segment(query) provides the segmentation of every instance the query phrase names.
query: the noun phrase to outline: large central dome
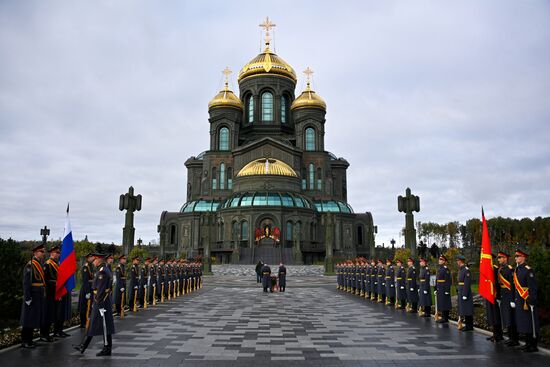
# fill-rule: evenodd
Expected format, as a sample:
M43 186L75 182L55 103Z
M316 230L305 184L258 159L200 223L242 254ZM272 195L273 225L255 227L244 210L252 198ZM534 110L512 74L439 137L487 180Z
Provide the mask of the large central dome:
M249 176L256 175L276 175L283 176L298 177L295 171L287 164L281 161L275 159L269 158L262 158L253 161L249 163L242 168L237 175L237 177Z
M245 78L256 75L266 73L280 75L289 78L295 82L297 81L297 77L293 68L281 58L270 50L269 45L267 45L263 52L254 58L243 67L239 73L238 80L239 82Z

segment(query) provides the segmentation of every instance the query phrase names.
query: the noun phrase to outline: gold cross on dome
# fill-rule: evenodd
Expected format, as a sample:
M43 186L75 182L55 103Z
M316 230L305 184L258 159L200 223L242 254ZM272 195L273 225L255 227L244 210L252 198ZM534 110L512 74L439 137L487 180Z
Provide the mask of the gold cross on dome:
M308 66L303 72L306 76L306 80L307 84L309 84L311 79L311 75L314 73L312 69Z
M266 18L263 23L262 22L259 26L265 30L265 42L268 46L271 40L269 33L270 30L276 26L276 24L272 23L268 16L266 16Z
M224 70L221 72L224 74L225 78L225 82L226 86L228 85L229 75L233 72L226 66Z

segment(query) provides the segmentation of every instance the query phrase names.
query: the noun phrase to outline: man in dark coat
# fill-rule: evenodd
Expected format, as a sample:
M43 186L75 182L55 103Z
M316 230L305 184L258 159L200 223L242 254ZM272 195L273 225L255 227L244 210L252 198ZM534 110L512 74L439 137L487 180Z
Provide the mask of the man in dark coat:
M130 311L134 311L138 309L138 305L139 305L138 301L139 285L139 272L140 274L139 267L140 257L135 255L132 259L132 266L130 270L130 281L128 291L129 296L129 300L128 304Z
M45 276L41 262L45 253L45 246L42 244L36 246L32 249L33 255L32 259L26 264L23 273L23 296L20 323L22 327L21 333L22 345L23 348L33 348L37 345L33 341L33 333L34 329L39 328L43 325L44 311L44 304L46 281Z
M158 299L162 302L164 302L166 284L165 283L165 262L164 258L161 258L159 262L158 273L158 278L157 289Z
M429 266L427 264L427 259L420 257L420 267L419 280L420 284L419 289L419 304L422 312L420 316L423 317L431 317L431 313L432 301L431 295L430 276L431 278Z
M466 258L462 255L457 255L456 260L459 268L458 275L457 296L458 316L465 321L465 326L460 329L462 331L473 331L473 301L471 287L471 274L469 269L466 265Z
M407 298L406 283L406 271L403 265L402 260L398 259L396 261L397 268L396 275L396 283L395 287L396 291L396 297L398 304L398 308L402 310L406 309Z
M257 283L261 283L262 277L262 273L261 275L263 264L261 260L260 259L256 265L255 269L257 277Z
M386 299L385 280L385 269L383 263L381 259L379 259L378 262L378 293L378 302L383 303L385 303Z
M145 259L144 264L140 268L138 298L139 299L138 303L140 308L146 307L146 296L148 291L149 273L149 269L150 259L149 257Z
M61 250L59 245L55 245L50 250L50 257L44 265L44 272L46 284L45 304L43 324L40 331L40 340L50 342L54 341L50 334L51 325L54 324L54 336L62 338L69 335L63 332L63 323L65 319L63 316L64 312L61 308L66 307L66 300L62 299L58 300L55 299L56 285L58 275L60 251Z
M392 259L388 258L386 261L385 282L386 304L392 306L395 304L395 298L396 300L395 291L395 269L392 263Z
M282 262L281 262L279 266L278 273L279 287L279 291L281 292L285 292L286 286L286 275L287 271L286 268Z
M514 302L515 290L513 275L514 275L514 268L508 264L509 254L501 250L497 255L499 266L496 278L497 282L497 288L500 289L498 302L500 310L500 317L503 329L506 326L509 339L505 344L512 347L519 345L519 339L516 326L515 315L515 310L511 308L510 302Z
M406 297L409 308L409 313L417 313L419 296L418 292L417 275L417 271L414 265L414 260L410 256L407 260L408 267L406 273ZM427 293L431 296L430 292Z
M537 345L540 332L540 328L538 314L536 305L537 299L537 285L535 275L533 269L525 263L528 256L527 250L523 248L518 248L515 253L516 267L514 274L515 296L511 306L515 311L516 320L518 333L526 335L526 345L521 349L525 352L534 352L538 351Z
M436 278L436 290L435 292L438 312L440 313L440 317L437 321L437 323L448 323L449 319L449 314L452 307L451 296L451 285L452 283L450 270L446 264L448 260L443 254L439 258L439 267L437 271Z
M370 262L367 258L366 262L365 277L365 291L364 298L366 299L370 299L371 293L371 273L372 269L370 263Z
M378 298L378 268L376 264L374 257L371 261L371 300L376 301Z
M157 301L156 297L158 284L158 257L154 257L149 269L150 279L149 302L150 303L155 305Z
M92 293L91 289L94 276L94 271L92 261L93 261L93 257L91 253L88 253L85 258L85 262L81 269L81 278L82 284L79 293L78 307L79 311L80 319L80 328L85 328L88 320L92 302L91 293Z
M495 298L493 303L486 299L484 301L486 310L486 314L487 324L491 326L493 335L486 339L496 343L503 340L502 325L500 312L501 300L501 294L500 287L498 283L498 276L499 266L496 262L496 256L491 253L493 265L493 270L495 282Z
M271 271L270 267L266 264L265 263L262 267L262 280L263 292L267 293L269 287L271 292L273 291L271 287Z
M93 283L93 302L92 311L90 317L90 324L86 332L86 339L79 345L73 347L83 354L94 336L103 336L104 346L102 350L95 355L100 356L110 356L112 348L112 336L115 332L114 325L114 321L112 311L112 274L105 262L105 255L101 254L94 254L94 265L98 270L95 275Z
M125 269L126 261L126 256L123 254L119 256L118 261L119 262L115 270L115 284L114 295L115 309L119 316L123 318L122 308L127 306L126 287L126 267Z

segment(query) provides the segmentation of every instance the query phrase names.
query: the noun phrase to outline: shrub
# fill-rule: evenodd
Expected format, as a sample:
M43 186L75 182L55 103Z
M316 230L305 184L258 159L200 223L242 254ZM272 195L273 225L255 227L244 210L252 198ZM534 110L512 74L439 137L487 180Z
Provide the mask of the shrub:
M20 314L22 298L22 271L27 259L23 257L18 243L12 239L4 240L0 238L0 274L2 274L2 281L0 284L0 308L2 311L0 318L5 319L18 319Z

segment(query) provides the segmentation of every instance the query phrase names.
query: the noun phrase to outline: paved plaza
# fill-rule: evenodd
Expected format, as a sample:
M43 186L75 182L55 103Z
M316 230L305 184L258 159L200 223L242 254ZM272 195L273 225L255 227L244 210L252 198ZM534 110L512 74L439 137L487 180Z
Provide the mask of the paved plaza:
M120 366L287 366L460 366L512 366L520 363L524 366L537 366L550 365L550 356L541 352L529 355L486 341L486 335L479 333L460 333L454 325L440 326L429 320L366 301L336 290L333 277L312 276L290 277L286 293L265 294L252 278L237 275L221 277L205 277L205 287L197 292L160 305L155 308L128 315L123 321L117 321L112 357L95 357L102 346L102 338L96 338L83 356L70 347L79 342L83 332L79 329L71 330L72 337L30 350L16 348L0 354L0 366L38 365L43 366L58 366L64 364L75 366L115 365Z

